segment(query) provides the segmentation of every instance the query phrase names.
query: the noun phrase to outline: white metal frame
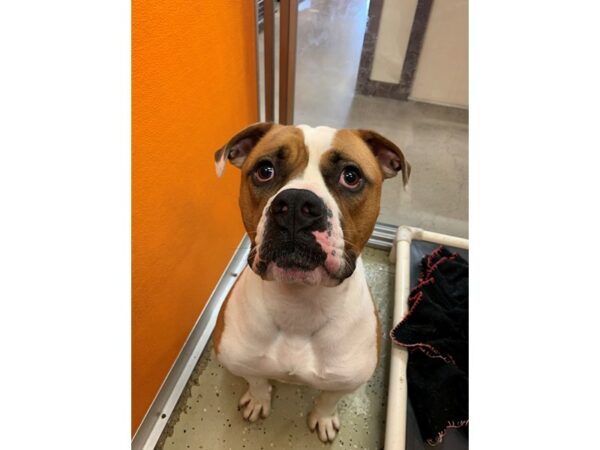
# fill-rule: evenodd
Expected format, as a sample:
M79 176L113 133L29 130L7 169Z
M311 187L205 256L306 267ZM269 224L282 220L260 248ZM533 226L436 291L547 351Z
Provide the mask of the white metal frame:
M469 243L467 239L436 233L413 227L402 226L398 228L390 256L390 260L396 264L393 323L397 324L403 319L408 311L408 299L410 292L410 249L412 240L420 240L463 249L468 249ZM408 358L408 350L392 345L391 352L385 439L385 450L404 450L406 445L407 395L406 371Z

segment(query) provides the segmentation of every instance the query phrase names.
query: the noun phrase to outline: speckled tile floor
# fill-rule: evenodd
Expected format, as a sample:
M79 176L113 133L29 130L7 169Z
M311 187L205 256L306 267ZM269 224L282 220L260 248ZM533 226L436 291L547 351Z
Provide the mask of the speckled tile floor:
M320 448L337 449L382 449L384 436L390 343L386 331L390 329L393 299L394 266L388 262L388 252L367 248L363 253L368 282L376 303L382 326L383 337L378 367L367 385L342 400L337 406L342 426L336 439L332 444L323 444L306 426L306 416L318 391L307 387L273 382L274 388L271 415L267 418L253 423L245 422L237 408L239 398L246 389L246 381L227 372L216 360L212 345L208 345L200 359L156 448L167 450L193 449L224 450L316 449Z

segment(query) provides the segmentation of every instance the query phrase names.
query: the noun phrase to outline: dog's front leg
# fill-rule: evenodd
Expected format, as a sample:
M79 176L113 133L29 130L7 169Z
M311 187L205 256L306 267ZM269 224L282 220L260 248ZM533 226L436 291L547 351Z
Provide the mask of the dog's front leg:
M325 442L329 441L333 441L340 427L340 421L336 409L337 404L340 399L352 391L322 391L315 401L314 406L308 417L308 425L312 432L316 430L321 441Z
M242 411L243 418L252 422L258 420L259 414L262 418L266 418L270 414L271 400L271 395L272 387L266 378L244 376L249 386L247 391L241 398L239 402L239 406Z

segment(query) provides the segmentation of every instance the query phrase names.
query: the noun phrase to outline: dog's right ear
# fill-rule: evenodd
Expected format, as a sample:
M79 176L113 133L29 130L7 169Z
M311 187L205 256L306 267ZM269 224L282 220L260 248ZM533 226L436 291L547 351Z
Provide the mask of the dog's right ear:
M220 178L224 171L227 159L236 167L241 168L248 155L262 137L271 129L274 124L269 122L260 122L249 126L236 134L219 150L215 154L215 162L217 174Z

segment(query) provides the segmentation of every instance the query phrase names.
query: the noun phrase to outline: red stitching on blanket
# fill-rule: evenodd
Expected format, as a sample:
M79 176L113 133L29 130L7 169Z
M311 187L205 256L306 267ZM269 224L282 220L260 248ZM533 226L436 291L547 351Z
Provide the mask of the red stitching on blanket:
M435 283L435 279L432 277L429 278L424 280L420 282L418 286L417 286L412 290L410 295L408 299L408 303L411 310L413 308L412 304L414 301L416 296L417 296L420 292L422 296L422 291L421 289L425 286ZM410 310L408 314L406 315L410 314Z
M428 344L422 343L409 344L398 341L393 338L391 339L398 345L411 349L418 349L424 352L428 356L432 358L438 358L443 360L447 363L452 365L457 366L457 365L453 358L449 355L444 355L439 352L436 348Z
M409 305L412 301L412 305L410 307L408 312L400 322L393 328L398 328L401 324L407 320L414 310L415 308L422 299L424 294L420 289L419 291L415 293L414 297L409 298Z
M422 287L435 283L435 279L431 274L439 265L445 261L455 260L459 253L454 253L447 257L445 256L441 258L432 265L430 263L431 259L439 254L444 246L440 246L430 254L426 261L426 265L429 266L427 270L421 272L421 276L426 272L427 278L421 278L417 286L411 290L411 294L408 299L409 311L404 317L390 332L390 337L393 342L398 345L412 350L417 349L422 351L430 357L441 359L450 364L457 366L456 362L449 354L445 356L434 347L428 344L424 343L407 344L396 339L393 332L402 325L410 316L423 298L423 294Z
M430 277L433 271L442 261L453 260L458 256L457 252L453 253L449 256L444 256L435 262L431 262L438 257L444 247L441 245L434 250L431 254L427 255L421 271L418 278L418 281L425 279Z
M432 272L442 263L447 261L451 261L455 259L458 255L459 254L454 254L447 257L445 256L441 258L432 265L429 270L429 274L427 275L431 276Z
M433 251L433 252L426 256L423 273L427 274L424 276L427 277L430 273L429 269L432 265L432 261L437 258L442 251L443 247L441 244L440 246Z
M407 320L423 298L423 291L418 291L415 296L413 304L409 311L398 325L390 331L390 337L393 342L400 346L412 349L416 348L422 351L429 356L433 358L438 358L442 359L446 362L456 366L456 363L450 355L445 356L434 347L425 343L420 343L410 344L401 342L394 337L394 330L402 325Z
M452 422L448 422L444 430L440 431L435 439L427 439L427 443L432 446L439 445L442 441L446 434L449 428L460 428L469 424L469 420L463 420L465 421Z

